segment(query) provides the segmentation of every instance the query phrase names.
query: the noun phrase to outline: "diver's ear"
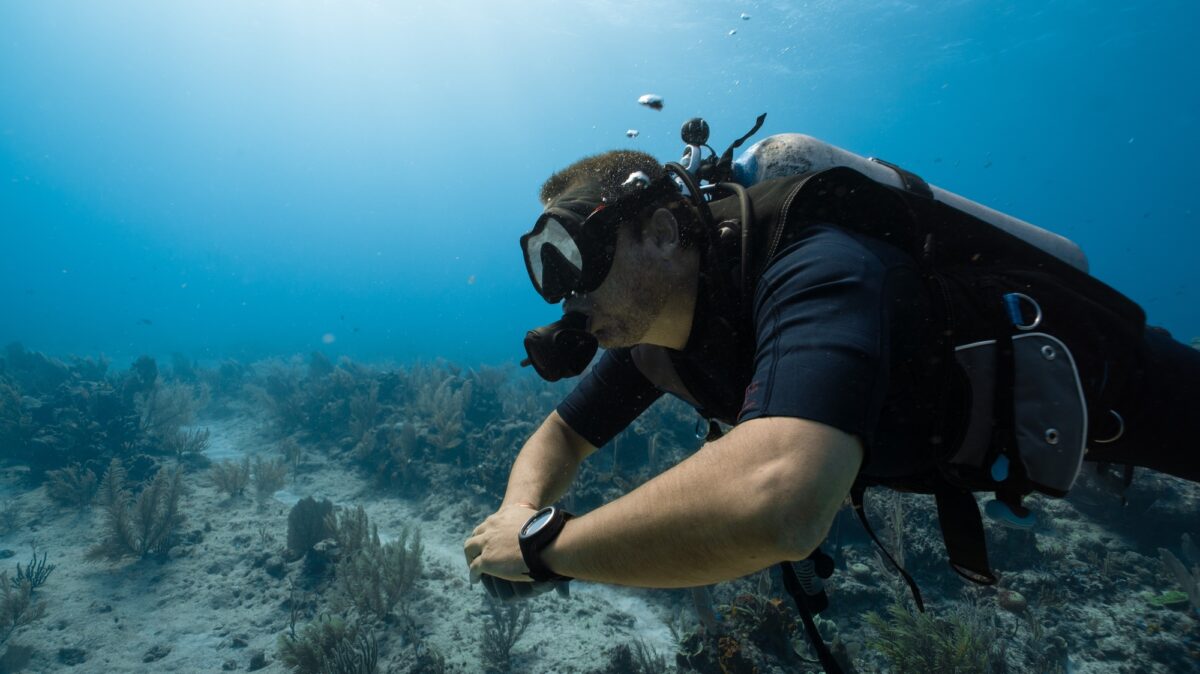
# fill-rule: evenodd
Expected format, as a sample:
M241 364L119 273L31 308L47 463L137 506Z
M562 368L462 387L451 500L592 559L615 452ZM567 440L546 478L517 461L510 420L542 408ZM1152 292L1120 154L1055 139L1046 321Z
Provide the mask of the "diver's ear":
M646 224L643 233L643 238L649 241L659 248L668 247L679 247L681 243L679 223L673 215L667 208L657 208Z

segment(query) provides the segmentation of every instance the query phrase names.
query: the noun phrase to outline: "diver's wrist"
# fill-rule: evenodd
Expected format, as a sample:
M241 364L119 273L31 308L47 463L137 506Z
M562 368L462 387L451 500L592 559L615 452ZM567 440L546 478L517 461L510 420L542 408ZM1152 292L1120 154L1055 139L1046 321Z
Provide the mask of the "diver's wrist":
M571 527L572 523L568 521L564 525L563 529L556 538L540 551L540 557L544 565L554 573L560 576L572 578L577 578L576 574L570 569L570 560L563 544L563 538Z

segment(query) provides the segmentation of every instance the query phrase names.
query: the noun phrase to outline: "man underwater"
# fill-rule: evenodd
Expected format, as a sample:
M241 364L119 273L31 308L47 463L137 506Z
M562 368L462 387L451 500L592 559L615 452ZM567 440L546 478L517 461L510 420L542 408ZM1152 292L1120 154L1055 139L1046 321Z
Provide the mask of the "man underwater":
M552 336L560 346L593 338L606 352L524 445L513 464L503 502L464 542L471 576L504 598L533 594L532 581L582 580L654 588L691 587L737 578L781 562L807 559L818 549L840 507L859 485L900 485L955 499L994 479L1001 511L1019 524L1030 516L1019 497L1033 490L1062 496L1082 460L1141 466L1200 481L1200 460L1194 445L1200 426L1200 353L1157 329L1134 324L1133 342L1114 333L1077 347L1048 336L1034 348L1021 331L1042 322L1042 307L1020 291L1003 293L1014 318L985 352L985 385L950 374L970 367L946 336L970 337L970 326L949 328L944 305L981 292L965 273L943 287L933 283L917 247L847 225L846 209L822 207L827 193L868 191L856 182L804 188L805 177L772 181L706 205L684 193L667 167L642 152L614 151L581 160L548 179L540 192L545 211L522 243L534 288L549 302L562 302L566 316ZM565 494L583 461L646 410L665 391L733 428L678 464L610 503L579 517L549 507ZM1037 431L1046 453L1035 458L1025 449L1025 351L1056 368L1068 362L1069 385L1033 388L1080 393L1079 457L1060 456L1072 432L1067 426ZM964 468L964 449L979 432L971 403L995 392L1016 404L999 404L983 426L984 458ZM993 582L980 541L950 551L954 569L978 582ZM565 366L529 352L540 372L553 378L581 370L592 355ZM1036 408L1058 408L1057 401L1040 400ZM1083 325L1108 325L1087 315Z

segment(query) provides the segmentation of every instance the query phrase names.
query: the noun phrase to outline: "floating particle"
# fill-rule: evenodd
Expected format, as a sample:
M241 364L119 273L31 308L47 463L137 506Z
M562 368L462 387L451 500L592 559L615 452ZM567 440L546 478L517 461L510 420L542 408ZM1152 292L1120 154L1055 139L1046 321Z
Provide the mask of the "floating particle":
M469 275L467 279L467 284L470 285L474 285L476 281L476 276L474 275Z
M325 344L333 344L336 340L336 336L332 333L325 333L322 337L322 342Z
M661 96L654 94L646 94L639 97L638 102L639 104L655 110L663 110L663 99Z
M728 32L729 37L730 36L732 36L736 34L737 33L737 29L733 29Z
M629 138L637 138L641 133L636 129L628 129L624 134Z
M747 14L749 13L742 13L741 12L740 17L743 21L747 21L751 19L751 15Z
M1130 144L1134 143L1135 138L1133 137L1132 137L1128 139L1128 144Z

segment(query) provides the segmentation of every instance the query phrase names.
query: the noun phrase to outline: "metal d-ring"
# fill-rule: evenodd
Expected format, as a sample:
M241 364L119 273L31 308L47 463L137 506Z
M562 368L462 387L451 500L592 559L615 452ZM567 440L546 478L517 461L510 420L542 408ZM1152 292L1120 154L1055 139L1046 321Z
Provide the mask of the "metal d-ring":
M1021 324L1014 321L1015 327L1019 330L1026 331L1031 330L1039 326L1043 318L1043 312L1038 302L1028 295L1013 292L1008 294L1020 300L1023 300L1032 305L1035 311L1035 316L1032 322L1028 324Z
M1122 437L1125 431L1125 423L1122 416L1114 410L1110 409L1109 412L1111 414L1118 420L1119 426L1117 433L1110 438L1101 440L1099 439L1093 440L1094 443L1099 444L1109 444L1116 441Z

